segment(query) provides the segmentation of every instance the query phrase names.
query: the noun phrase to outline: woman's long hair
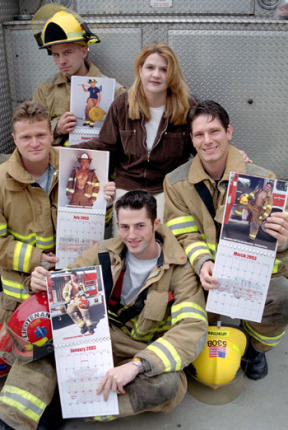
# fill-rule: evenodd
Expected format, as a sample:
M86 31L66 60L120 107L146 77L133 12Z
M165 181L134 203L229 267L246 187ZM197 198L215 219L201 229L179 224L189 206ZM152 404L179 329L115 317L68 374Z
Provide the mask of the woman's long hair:
M148 102L144 92L140 76L139 70L143 65L149 55L156 53L163 57L167 62L167 73L166 77L167 81L167 91L166 106L164 116L166 117L170 117L170 122L175 125L185 124L187 120L187 114L190 108L189 97L189 89L184 80L183 76L177 57L171 48L166 43L154 43L142 49L135 60L135 78L133 83L128 92L128 96L129 110L128 114L130 119L140 119L140 112L143 113L146 121L150 121L150 115Z

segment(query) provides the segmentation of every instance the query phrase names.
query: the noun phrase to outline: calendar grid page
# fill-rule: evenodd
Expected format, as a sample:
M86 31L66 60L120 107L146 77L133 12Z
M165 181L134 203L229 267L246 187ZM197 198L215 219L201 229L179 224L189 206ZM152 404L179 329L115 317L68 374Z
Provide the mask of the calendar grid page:
M265 225L269 216L276 212L287 211L287 182L275 179L257 177L239 174L231 172L230 177L221 231L213 273L213 277L218 280L219 288L209 290L206 308L207 311L229 316L233 318L238 318L257 322L261 322L268 290L276 255L277 241L266 232Z
M117 393L110 392L108 401L104 401L103 394L97 395L97 389L101 380L109 369L114 368L112 351L101 266L95 266L71 270L53 272L47 280L47 287L53 336L53 341L56 364L57 375L63 418L78 418L111 415L119 414Z

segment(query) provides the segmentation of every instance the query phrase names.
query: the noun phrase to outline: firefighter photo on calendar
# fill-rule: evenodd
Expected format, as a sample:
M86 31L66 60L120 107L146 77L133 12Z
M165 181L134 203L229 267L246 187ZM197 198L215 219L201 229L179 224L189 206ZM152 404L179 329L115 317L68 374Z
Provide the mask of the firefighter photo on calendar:
M74 336L94 334L99 322L105 316L105 307L103 297L103 290L99 277L95 268L89 269L54 272L47 281L48 289L50 300L51 315L53 330L60 330L64 338L69 332L69 337Z
M73 148L60 148L60 155L59 178L59 197L58 206L67 208L71 207L73 211L78 209L82 211L87 209L89 213L94 209L98 209L105 210L106 206L106 202L104 198L103 187L108 181L108 176L109 154L104 151L96 151Z
M92 207L98 196L100 187L100 183L96 173L96 169L89 168L92 160L87 152L81 152L77 157L77 161L76 165L72 168L66 186L66 195L69 203L68 204L69 206Z
M242 242L257 246L262 248L274 250L276 246L276 240L265 231L265 224L270 215L275 212L280 212L285 209L287 196L287 182L275 179L250 176L232 173L230 179L221 238L238 242Z

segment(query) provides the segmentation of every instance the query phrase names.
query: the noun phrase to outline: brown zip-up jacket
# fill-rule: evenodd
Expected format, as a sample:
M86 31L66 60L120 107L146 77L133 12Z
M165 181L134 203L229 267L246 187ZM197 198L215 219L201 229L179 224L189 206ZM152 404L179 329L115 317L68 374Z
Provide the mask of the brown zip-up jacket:
M148 152L146 142L146 133L144 116L142 114L140 120L131 120L128 116L128 97L127 93L123 93L114 100L108 112L98 138L96 138L77 146L77 147L110 151L112 156L116 171L116 187L126 190L132 190L141 189L153 193L163 192L163 182L165 175L187 161L191 154L195 153L189 134L190 130L187 124L179 125L174 125L169 122L169 118L162 116L156 137L150 153Z

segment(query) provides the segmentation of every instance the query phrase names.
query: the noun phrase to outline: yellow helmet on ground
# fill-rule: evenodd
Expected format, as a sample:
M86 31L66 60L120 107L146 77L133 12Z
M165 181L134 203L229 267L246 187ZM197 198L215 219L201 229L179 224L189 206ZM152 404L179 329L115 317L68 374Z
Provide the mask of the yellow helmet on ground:
M208 327L208 333L206 345L198 357L192 364L194 376L198 381L215 389L231 382L237 375L241 367L241 359L245 352L247 345L247 335L240 327L226 326L222 326L219 328L212 325Z
M46 48L49 54L49 47L57 44L70 43L79 43L84 45L88 45L100 42L98 36L90 31L86 22L77 14L73 11L65 7L60 5L46 4L37 11L33 17L31 26L36 40L40 49Z

